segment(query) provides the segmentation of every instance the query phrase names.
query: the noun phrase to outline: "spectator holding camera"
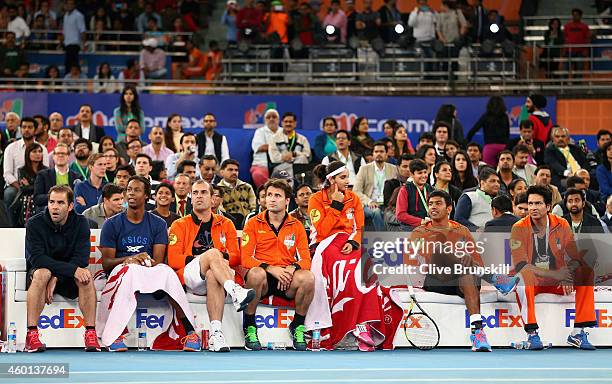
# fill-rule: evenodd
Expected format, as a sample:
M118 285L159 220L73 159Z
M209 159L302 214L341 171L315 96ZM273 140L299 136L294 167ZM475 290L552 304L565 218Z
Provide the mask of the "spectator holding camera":
M197 157L197 147L196 136L192 133L184 133L180 140L180 151L172 155L167 158L165 164L167 171L169 180L173 180L177 173L177 169L180 163L186 160L194 161L196 165L199 163L199 159Z

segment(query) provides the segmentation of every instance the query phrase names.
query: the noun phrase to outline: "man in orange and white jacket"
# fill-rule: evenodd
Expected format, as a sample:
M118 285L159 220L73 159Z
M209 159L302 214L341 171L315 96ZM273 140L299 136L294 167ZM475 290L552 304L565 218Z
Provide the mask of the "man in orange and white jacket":
M242 311L255 297L255 291L251 289L245 289L234 282L234 272L231 268L239 265L240 261L237 233L233 224L229 219L212 213L211 206L211 188L209 184L201 179L192 184L191 196L193 209L192 213L174 222L170 228L168 252L168 263L176 272L180 280L189 292L198 295L207 295L207 308L210 320L211 328L209 339L209 350L217 352L228 352L229 348L222 333L221 326L225 297L225 291L232 296L233 303L237 311Z
M265 185L267 209L248 221L242 233L241 265L249 269L245 277L246 287L256 289L257 299L250 302L244 314L245 349L250 350L260 350L261 346L258 339L255 321L255 314L258 302L263 297L271 295L295 301L295 315L289 329L293 342L293 348L297 350L306 350L304 319L314 296L314 276L310 270L311 261L305 229L301 223L285 211L292 193L288 183L283 180L271 179Z
M525 349L538 350L545 349L538 334L535 296L542 293L561 295L568 295L575 291L575 313L574 328L567 340L568 344L580 349L591 350L596 349L587 339L586 327L593 327L597 325L594 302L594 271L584 257L585 252L578 250L572 231L567 221L560 217L549 213L552 201L552 193L548 187L536 185L527 189L528 207L528 216L515 223L512 228L510 243L513 267L522 280L516 289L517 302L520 308L525 331L529 334Z

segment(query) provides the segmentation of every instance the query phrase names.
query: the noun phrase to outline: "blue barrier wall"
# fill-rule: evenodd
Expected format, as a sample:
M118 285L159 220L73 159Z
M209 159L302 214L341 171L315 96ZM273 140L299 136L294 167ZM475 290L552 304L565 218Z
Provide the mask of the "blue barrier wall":
M322 120L327 116L334 116L342 128L349 129L358 116L367 116L370 127L370 132L375 139L381 137L383 124L387 119L396 119L407 127L410 139L415 145L420 134L431 129L434 117L441 104L453 104L457 106L459 119L463 125L466 134L485 110L488 97L378 97L332 96L258 95L162 95L140 94L140 103L145 113L146 136L153 125L165 126L167 115L178 113L182 115L184 130L197 132L202 129L202 118L205 113L212 112L216 115L219 132L227 136L230 147L230 154L241 163L241 178L248 179L248 167L250 156L250 141L255 129L263 124L263 115L268 108L276 108L281 114L290 111L298 115L298 130L314 142L314 137L320 133ZM75 124L80 104L87 103L93 106L95 124L104 126L108 135L115 136L113 111L119 104L120 94L29 93L0 93L0 117L3 122L3 112L14 111L23 116L59 112L63 114L66 126ZM524 97L505 97L512 131L517 133ZM556 99L549 96L547 110L555 119ZM595 144L594 138L587 137L589 147L593 148ZM482 143L482 131L473 140Z

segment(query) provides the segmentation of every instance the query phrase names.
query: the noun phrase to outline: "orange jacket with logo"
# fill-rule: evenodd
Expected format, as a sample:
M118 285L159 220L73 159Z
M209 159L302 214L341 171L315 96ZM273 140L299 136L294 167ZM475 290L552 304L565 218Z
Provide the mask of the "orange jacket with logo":
M347 189L344 194L345 198L343 203L334 202L329 198L327 189L324 189L312 195L309 201L308 211L312 222L311 235L311 243L317 243L334 234L341 232L346 233L350 235L349 239L354 241L361 245L362 239L362 230L364 223L364 211L359 197L353 192Z
M198 233L201 224L192 213L175 221L170 228L168 251L168 265L175 270L178 276L180 281L184 284L183 274L185 265L193 258L192 251L193 243ZM212 213L212 221L211 235L214 247L223 253L229 255L229 263L232 268L240 264L240 255L237 232L232 221L222 216Z
M577 261L583 265L582 255L578 252L573 233L567 221L564 218L548 213L549 225L548 246L554 258L556 270L566 265L565 258L566 253L572 259ZM532 223L528 215L513 225L511 233L510 245L513 265L515 269L519 270L526 264L533 264L534 248L534 243Z
M242 266L249 269L266 264L272 266L284 267L292 264L296 264L302 269L310 270L311 260L308 245L307 235L303 226L300 221L288 214L277 235L272 229L267 219L267 211L264 211L259 214L248 221L242 232L241 251L241 262Z

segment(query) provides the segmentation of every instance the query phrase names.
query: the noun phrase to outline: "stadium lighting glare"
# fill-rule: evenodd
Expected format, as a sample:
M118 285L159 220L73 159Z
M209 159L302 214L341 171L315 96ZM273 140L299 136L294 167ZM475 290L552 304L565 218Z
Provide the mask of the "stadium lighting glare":
M403 25L398 23L398 24L395 25L394 29L396 33L401 35L402 34L404 33L405 29Z
M494 23L490 25L490 30L492 33L496 33L500 30L499 26L495 23Z
M325 31L327 35L331 36L335 34L336 30L335 26L331 25L327 25L325 28Z

